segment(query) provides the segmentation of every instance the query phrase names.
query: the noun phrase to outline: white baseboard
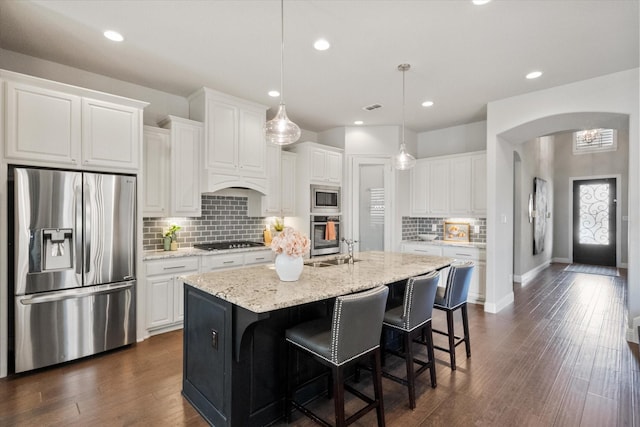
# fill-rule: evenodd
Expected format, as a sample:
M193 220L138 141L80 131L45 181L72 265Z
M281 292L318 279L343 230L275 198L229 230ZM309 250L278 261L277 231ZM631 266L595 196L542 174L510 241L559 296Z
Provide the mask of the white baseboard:
M621 264L617 267L622 268L628 269L628 263L619 263Z
M569 258L565 258L555 257L551 259L552 264L553 263L559 263L570 264L571 262Z
M513 275L513 281L519 283L523 284L523 286L526 286L527 282L534 278L538 273L546 268L550 265L551 261L548 261L530 270L522 275Z
M514 303L514 295L513 290L506 295L502 299L496 303L491 303L485 302L484 307L485 312L493 313L497 313L503 309L510 304Z

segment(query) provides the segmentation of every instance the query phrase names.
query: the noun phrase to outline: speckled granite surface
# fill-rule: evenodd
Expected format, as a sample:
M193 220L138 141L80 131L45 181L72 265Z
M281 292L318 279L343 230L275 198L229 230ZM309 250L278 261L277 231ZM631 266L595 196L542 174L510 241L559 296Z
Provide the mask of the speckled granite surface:
M430 241L416 240L403 240L400 244L408 243L415 244L419 244L439 246L447 246L466 247L470 247L482 249L486 249L486 243L462 242L449 241L437 240Z
M228 253L243 253L264 250L269 248L265 246L259 246L261 247L256 247L236 249L221 250L209 251L198 249L192 247L188 248L181 248L175 251L152 250L143 252L143 261L150 260L161 259L176 258L190 256L203 256L216 255Z
M452 258L399 253L379 252L360 252L355 257L360 260L352 265L347 264L325 267L315 267L306 264L300 279L295 282L280 282L272 264L186 276L182 279L190 285L210 294L256 313L266 312L343 295L372 288L376 286L395 282L445 266L452 262ZM316 262L329 257L319 257L312 260Z

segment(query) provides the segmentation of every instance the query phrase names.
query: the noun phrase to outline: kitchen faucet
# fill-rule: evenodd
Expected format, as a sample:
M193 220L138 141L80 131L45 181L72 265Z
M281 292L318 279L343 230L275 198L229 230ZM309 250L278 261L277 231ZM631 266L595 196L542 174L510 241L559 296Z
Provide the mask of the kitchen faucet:
M349 265L354 263L353 256L353 248L354 244L358 242L357 240L349 239L342 238L341 240L347 244L348 248L348 261Z

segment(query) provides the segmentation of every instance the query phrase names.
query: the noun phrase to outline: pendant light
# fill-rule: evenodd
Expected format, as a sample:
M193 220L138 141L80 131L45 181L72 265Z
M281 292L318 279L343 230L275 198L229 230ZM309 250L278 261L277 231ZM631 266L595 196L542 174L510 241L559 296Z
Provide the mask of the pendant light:
M286 145L294 143L301 137L301 129L287 117L284 99L284 11L283 0L281 0L281 79L280 102L278 111L273 119L265 123L264 127L265 137L268 142L278 145Z
M398 70L402 71L403 79L402 92L403 90L402 101L402 132L401 137L400 152L393 157L393 163L395 168L399 170L405 170L410 169L416 165L416 158L407 152L405 141L405 72L410 69L410 64L398 64Z

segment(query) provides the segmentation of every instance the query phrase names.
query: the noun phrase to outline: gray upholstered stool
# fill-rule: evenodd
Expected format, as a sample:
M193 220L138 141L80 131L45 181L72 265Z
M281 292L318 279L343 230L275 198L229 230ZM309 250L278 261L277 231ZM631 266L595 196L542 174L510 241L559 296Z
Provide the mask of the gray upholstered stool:
M423 276L410 278L407 282L402 306L395 307L385 312L383 327L393 330L401 334L403 350L401 353L386 349L383 340L383 350L404 358L406 365L406 379L395 376L383 370L383 376L408 387L410 409L415 409L415 377L426 370L430 369L431 387L436 388L436 372L434 358L431 321L434 302L440 276L438 270ZM415 342L426 345L428 360L426 361L415 358L412 349L412 344L419 335L423 339ZM414 363L421 365L417 371L414 370Z
M470 346L467 306L467 298L469 286L474 266L473 262L469 261L456 261L450 267L445 287L439 287L435 299L434 308L445 311L447 319L447 333L434 329L434 332L448 337L448 348L439 347L434 345L435 348L449 353L451 369L455 371L456 367L455 355L456 347L463 342L465 343L467 357L471 357ZM453 314L456 309L461 309L464 333L463 337L456 336L454 332L454 327Z
M357 420L363 415L373 409L377 411L378 426L385 426L382 396L380 357L380 337L388 290L385 285L368 291L336 298L332 319L320 319L303 323L287 330L286 339L290 344L289 349L290 355L294 348L309 353L321 363L331 368L336 426L345 426ZM373 358L373 384L375 397L372 399L344 383L344 368L348 363L356 361L367 355ZM314 414L294 399L294 368L291 357L289 357L288 369L286 411L287 420L289 422L293 406L317 422L329 426L330 424ZM363 400L368 404L352 416L345 418L344 403L344 393L345 389Z

